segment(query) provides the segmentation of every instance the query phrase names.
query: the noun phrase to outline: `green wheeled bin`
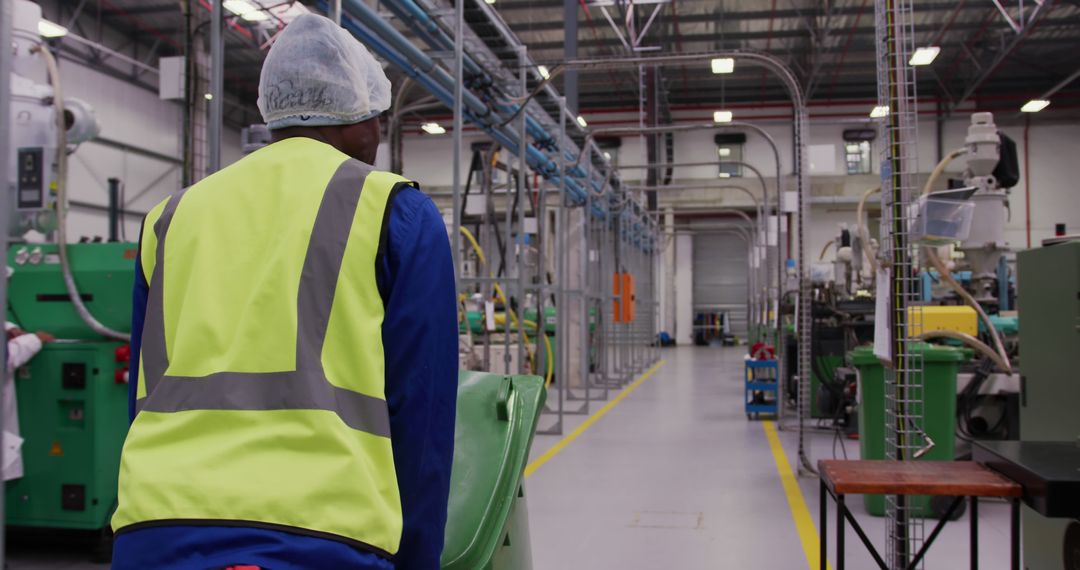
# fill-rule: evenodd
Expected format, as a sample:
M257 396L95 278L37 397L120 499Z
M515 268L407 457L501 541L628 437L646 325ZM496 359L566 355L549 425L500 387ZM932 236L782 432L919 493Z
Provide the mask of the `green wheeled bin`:
M532 570L527 508L523 485L523 475L540 412L546 398L543 378L536 376L509 376L478 372L461 371L459 384L454 456L445 543L441 565L444 570Z
M957 389L957 376L960 365L971 358L971 350L923 343L912 344L913 353L922 355L924 369L922 386L924 399L923 418L920 426L936 445L920 459L935 461L951 461L955 459L955 436ZM869 346L855 348L848 355L849 362L858 370L860 403L858 418L861 458L873 460L885 459L885 385L884 368ZM910 512L916 516L927 518L940 518L949 501L932 501L927 496L915 496L910 499ZM885 498L881 495L863 495L867 512L875 516L885 516Z

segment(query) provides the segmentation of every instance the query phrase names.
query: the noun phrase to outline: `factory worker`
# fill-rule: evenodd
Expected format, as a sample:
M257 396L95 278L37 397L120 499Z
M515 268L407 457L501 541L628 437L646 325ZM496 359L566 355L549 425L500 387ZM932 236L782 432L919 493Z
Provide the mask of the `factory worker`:
M135 288L132 345L137 376L130 384L132 423L121 458L113 569L213 569L248 566L271 569L437 570L444 539L453 445L457 381L455 285L449 241L439 212L413 181L372 168L380 138L379 115L391 105L390 84L379 64L356 39L322 16L303 15L277 37L262 66L258 104L274 142L155 206L143 222Z

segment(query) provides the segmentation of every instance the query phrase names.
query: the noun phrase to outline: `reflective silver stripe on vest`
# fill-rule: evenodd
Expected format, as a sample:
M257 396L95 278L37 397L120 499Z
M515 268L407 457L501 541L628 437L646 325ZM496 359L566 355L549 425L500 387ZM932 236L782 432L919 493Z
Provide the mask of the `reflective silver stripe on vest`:
M297 370L263 373L220 372L203 377L165 376L168 363L165 348L162 287L165 236L183 192L179 193L167 204L155 226L158 242L156 262L151 278L142 348L147 397L137 402L138 411L175 412L194 410L299 410L312 409L333 411L348 427L379 436L390 437L389 414L385 400L331 385L320 362L339 272L363 185L371 167L354 160L347 160L337 170L325 190L313 227L302 270L297 299Z

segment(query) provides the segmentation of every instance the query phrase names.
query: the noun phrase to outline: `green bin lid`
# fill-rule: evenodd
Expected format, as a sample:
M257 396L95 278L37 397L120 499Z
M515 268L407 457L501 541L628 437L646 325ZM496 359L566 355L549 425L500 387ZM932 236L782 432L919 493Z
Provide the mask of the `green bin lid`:
M540 410L546 398L543 379L537 376L509 376L478 372L460 371L459 382L454 455L445 542L441 565L444 570L474 570L486 567L501 544L527 461Z
M942 363L955 362L965 362L972 356L972 350L965 348L959 348L926 343L912 343L911 348L914 353L921 354L925 362L938 362ZM861 366L880 365L880 361L874 354L872 346L859 346L848 353L848 360L855 366Z

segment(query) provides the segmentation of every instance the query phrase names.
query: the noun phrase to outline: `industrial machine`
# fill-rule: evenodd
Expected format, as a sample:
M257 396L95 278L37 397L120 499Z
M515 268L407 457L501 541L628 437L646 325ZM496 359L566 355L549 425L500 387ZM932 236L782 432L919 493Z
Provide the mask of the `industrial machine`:
M1080 384L1076 379L1076 371L1080 366L1080 267L1080 241L1075 240L1019 252L1018 259L1020 317L1022 321L1020 336L1023 349L1022 400L1020 411L1020 441L987 446L988 454L977 448L976 457L1014 478L1024 486L1026 506L1022 510L1024 567L1030 570L1080 569L1080 537L1077 532L1080 503L1076 499L1080 490L1077 442L1080 437L1080 415L1076 412L1080 398Z
M9 282L7 318L25 329L49 331L60 340L47 346L26 366L16 372L15 380L23 448L24 476L6 484L6 522L7 526L102 531L106 540L108 523L116 502L118 469L121 448L128 428L128 382L130 351L128 343L104 338L81 321L66 291L55 244L16 244L11 246L6 262L15 270ZM107 326L126 329L130 322L136 245L127 243L92 243L68 245L72 269L85 305Z
M9 183L10 245L6 262L14 270L8 285L7 319L25 330L50 332L59 340L49 344L27 365L15 372L24 475L6 484L6 525L16 527L98 531L105 558L109 546L108 522L115 505L120 450L127 430L128 364L131 356L125 331L129 330L136 245L123 243L68 243L65 221L68 155L82 142L95 138L99 129L91 107L78 100L63 98L55 61L38 32L42 9L32 2L17 0L13 6L13 54L11 126L13 155L4 158L14 166ZM51 83L41 85L34 80L44 68Z

